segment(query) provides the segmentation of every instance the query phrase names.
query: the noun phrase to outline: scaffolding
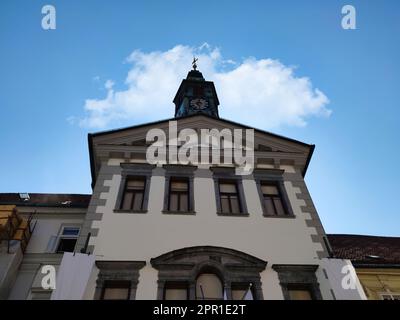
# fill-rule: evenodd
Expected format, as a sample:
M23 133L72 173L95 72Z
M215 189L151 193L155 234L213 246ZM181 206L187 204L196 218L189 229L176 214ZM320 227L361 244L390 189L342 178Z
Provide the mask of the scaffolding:
M0 242L7 241L7 253L10 253L10 242L13 240L19 241L22 252L24 253L28 244L35 227L36 223L32 226L32 220L35 213L29 213L27 217L23 217L19 214L15 205L0 205Z

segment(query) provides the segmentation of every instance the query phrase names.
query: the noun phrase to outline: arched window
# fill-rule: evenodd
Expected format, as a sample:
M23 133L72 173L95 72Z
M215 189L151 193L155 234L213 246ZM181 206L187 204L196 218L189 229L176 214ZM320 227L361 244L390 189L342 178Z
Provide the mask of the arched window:
M203 273L198 276L196 283L196 299L204 300L223 300L223 285L220 279L216 274L212 273Z
M158 280L157 299L184 299L186 296L188 300L202 299L218 300L247 299L262 300L263 296L260 278L260 273L265 269L267 262L260 259L239 251L227 248L210 246L197 246L184 248L168 252L150 260L151 264L158 272Z

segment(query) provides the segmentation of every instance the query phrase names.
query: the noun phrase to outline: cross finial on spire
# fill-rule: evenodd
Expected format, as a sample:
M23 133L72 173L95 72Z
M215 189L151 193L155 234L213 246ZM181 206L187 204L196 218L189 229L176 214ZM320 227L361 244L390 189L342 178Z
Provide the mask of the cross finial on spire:
M198 58L194 57L193 58L192 64L193 70L197 70L197 66L196 62L198 61Z

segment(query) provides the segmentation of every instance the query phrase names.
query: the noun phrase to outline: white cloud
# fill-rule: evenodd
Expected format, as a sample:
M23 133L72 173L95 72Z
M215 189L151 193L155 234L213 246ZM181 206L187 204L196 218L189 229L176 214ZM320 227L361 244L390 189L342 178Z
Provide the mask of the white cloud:
M220 102L220 117L266 129L276 128L283 125L304 126L308 117L315 116L328 116L332 112L325 107L329 102L328 98L319 90L314 87L308 78L295 76L293 68L271 59L256 59L251 57L239 62L223 58L219 49L205 43L200 47L196 48L182 45L178 45L168 51L155 51L146 53L136 49L126 60L131 66L125 80L125 88L120 90L114 90L114 83L111 79L106 81L105 86L107 93L106 97L101 99L86 99L84 108L87 115L79 121L82 126L96 128L102 128L109 126L118 121L132 121L132 124L148 121L158 120L172 117L174 110L172 100L182 79L188 73L194 55L199 58L198 64L199 69L207 80L214 81Z
M113 83L115 82L111 80L107 80L105 83L105 85L104 85L107 90L111 90L115 83Z

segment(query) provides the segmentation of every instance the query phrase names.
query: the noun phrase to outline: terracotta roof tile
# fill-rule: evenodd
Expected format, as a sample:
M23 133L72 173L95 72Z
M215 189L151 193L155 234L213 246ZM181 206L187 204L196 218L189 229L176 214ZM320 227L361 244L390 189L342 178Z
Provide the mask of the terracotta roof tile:
M333 253L336 258L349 259L355 264L364 265L381 265L400 264L400 237L386 237L378 236L356 235L329 234L328 237Z

